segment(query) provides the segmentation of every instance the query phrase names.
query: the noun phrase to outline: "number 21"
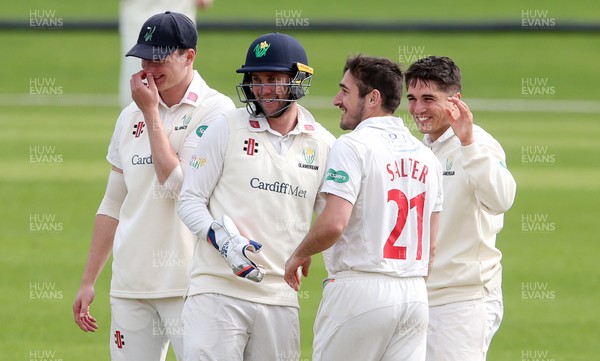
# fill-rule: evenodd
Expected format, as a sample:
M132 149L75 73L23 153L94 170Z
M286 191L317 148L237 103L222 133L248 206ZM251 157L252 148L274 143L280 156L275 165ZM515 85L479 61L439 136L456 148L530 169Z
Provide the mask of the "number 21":
M425 197L425 192L419 194L408 201L406 195L401 191L397 189L388 190L388 202L392 201L396 203L398 207L398 211L395 225L388 238L384 246L383 253L383 258L394 259L406 259L407 247L394 245L401 234L407 221L409 210L416 207L417 217L417 222L418 238L416 260L421 260L422 255L423 216Z

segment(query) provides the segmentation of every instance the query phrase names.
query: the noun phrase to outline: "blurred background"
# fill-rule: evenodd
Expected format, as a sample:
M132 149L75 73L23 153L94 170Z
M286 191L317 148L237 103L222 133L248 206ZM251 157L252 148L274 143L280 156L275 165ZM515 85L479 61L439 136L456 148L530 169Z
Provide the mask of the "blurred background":
M276 31L292 34L304 45L315 74L310 93L302 102L336 136L341 112L332 106L346 57L359 53L387 57L406 66L427 55L444 55L453 58L463 73L463 96L478 123L498 139L507 153L508 165L518 183L516 204L505 216L505 226L498 238L498 247L503 251L505 319L492 344L488 361L585 361L598 359L600 334L598 244L596 233L600 195L600 112L598 60L600 56L600 5L590 0L565 1L510 0L484 3L471 0L434 0L409 4L393 1L270 1L215 0L211 7L196 12L199 36L196 66L208 84L238 101L234 86L242 79L235 71L244 61L248 45L260 34ZM92 312L101 327L95 334L83 334L73 321L71 308L87 256L95 213L103 195L110 166L104 158L119 111L118 88L120 58L118 25L119 7L118 1L30 0L21 2L3 1L0 5L0 44L5 52L0 63L0 191L2 202L0 210L0 306L0 360L109 360L110 322L108 295L111 268L107 266L97 284ZM302 361L311 360L312 326L321 295L322 262L318 257L301 289ZM397 113L418 138L405 100Z

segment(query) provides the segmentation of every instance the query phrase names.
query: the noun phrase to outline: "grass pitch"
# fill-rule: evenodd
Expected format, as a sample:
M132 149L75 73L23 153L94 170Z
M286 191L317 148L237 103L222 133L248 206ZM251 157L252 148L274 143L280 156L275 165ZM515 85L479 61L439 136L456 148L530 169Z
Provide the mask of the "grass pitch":
M488 361L501 361L545 359L559 361L592 360L597 358L600 317L596 311L600 291L593 285L599 274L596 258L600 250L593 226L599 213L595 203L600 198L599 117L596 90L600 75L593 66L600 53L597 35L530 32L503 34L320 33L298 29L290 32L304 44L315 72L314 84L305 103L325 126L338 136L340 112L329 105L336 91L345 57L358 52L388 57L403 63L429 54L453 56L464 73L464 100L494 99L504 110L473 106L475 121L496 137L503 145L518 185L517 200L506 216L504 229L498 238L498 247L504 252L505 319L491 346ZM96 334L83 334L72 320L71 308L87 255L95 212L101 199L110 167L104 157L119 109L116 104L118 60L118 35L111 32L28 31L0 33L0 41L7 50L0 72L0 163L3 167L0 180L2 232L0 236L0 300L3 307L0 343L3 359L108 360L109 324L110 320L108 297L110 267L106 268L96 286L96 298L91 311L99 319L100 329ZM234 86L240 79L234 71L242 63L246 48L257 32L212 33L200 34L197 67L210 85L235 98ZM314 261L311 276L303 282L301 295L302 361L311 359L312 324L321 295L322 264ZM586 12L571 6L567 11L554 0L544 5L558 19L588 19L597 5L590 3ZM307 2L301 10L309 18L359 17L348 8L338 11L326 7L320 14L316 2ZM511 2L496 3L498 16L520 17L522 9L533 9L540 4ZM537 104L544 102L564 105L564 109L513 111L514 99ZM67 16L95 17L84 7L69 8L41 3L30 5L41 9L54 7ZM28 18L27 4L2 5L5 16ZM210 19L231 16L241 1L232 1L229 10L218 7L205 15ZM274 17L278 6L261 4L257 17ZM116 7L102 4L97 16L116 17ZM58 94L48 95L31 92L31 85L42 85ZM371 10L369 18L391 18L383 10ZM412 122L403 103L399 113L410 127ZM466 18L477 18L485 15L475 9ZM443 10L433 10L432 18L443 18ZM537 86L538 95L522 89ZM386 2L377 2L385 11Z

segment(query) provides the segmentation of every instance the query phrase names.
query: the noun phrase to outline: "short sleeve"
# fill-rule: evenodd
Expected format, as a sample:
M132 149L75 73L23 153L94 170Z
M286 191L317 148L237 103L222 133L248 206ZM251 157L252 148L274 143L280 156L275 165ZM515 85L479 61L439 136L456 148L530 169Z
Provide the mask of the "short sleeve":
M359 149L351 143L350 139L343 136L334 142L330 152L323 186L321 191L324 193L329 193L340 197L348 201L354 205L358 197L361 186L363 170Z

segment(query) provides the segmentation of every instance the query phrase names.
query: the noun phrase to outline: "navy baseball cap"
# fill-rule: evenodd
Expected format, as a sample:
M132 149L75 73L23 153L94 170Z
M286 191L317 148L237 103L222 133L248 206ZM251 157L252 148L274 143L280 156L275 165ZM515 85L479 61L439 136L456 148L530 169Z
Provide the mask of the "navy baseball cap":
M254 40L248 49L245 64L235 72L239 73L266 72L290 72L295 73L299 62L307 67L308 61L304 48L296 39L289 35L281 33L269 33L261 36Z
M198 35L195 24L191 19L184 15L176 12L166 11L166 12L152 16L142 26L137 43L126 55L154 61L161 61L176 50L181 49L196 48Z

